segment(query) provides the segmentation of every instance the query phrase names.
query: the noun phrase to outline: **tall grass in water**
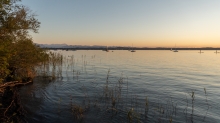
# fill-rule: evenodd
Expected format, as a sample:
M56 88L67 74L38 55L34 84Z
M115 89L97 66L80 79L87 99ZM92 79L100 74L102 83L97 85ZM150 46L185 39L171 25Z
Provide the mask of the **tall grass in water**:
M63 59L63 55L59 53L53 52L51 52L47 53L49 54L45 61L38 66L37 70L38 76L42 76L44 78L48 78L50 81L55 79L56 78L62 77L62 69Z
M91 121L86 117L97 117L90 122L126 122L130 123L137 122L164 122L173 123L181 121L182 122L188 122L192 123L197 121L206 122L206 119L208 112L210 104L207 98L207 94L206 89L204 89L205 93L205 98L203 108L207 107L206 112L202 112L199 114L195 114L195 110L202 107L196 103L196 91L193 91L186 95L186 103L184 109L184 104L179 104L179 100L175 100L171 97L163 100L163 102L156 102L152 101L146 94L145 99L144 99L136 94L130 92L128 82L126 82L126 78L124 78L122 74L117 81L118 82L114 82L110 80L111 76L110 70L108 70L106 78L105 83L102 88L102 90L96 91L98 95L94 96L90 96L86 88L92 89L90 87L86 87L83 85L85 96L83 103L71 103L71 110L76 120L82 122L86 122ZM101 88L96 88L99 89Z

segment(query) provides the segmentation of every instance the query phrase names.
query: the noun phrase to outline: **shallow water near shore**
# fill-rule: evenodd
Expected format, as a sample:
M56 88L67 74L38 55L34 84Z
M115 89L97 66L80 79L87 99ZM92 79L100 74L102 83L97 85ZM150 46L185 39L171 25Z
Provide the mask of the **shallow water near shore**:
M45 123L66 122L64 123L81 122L144 122L172 122L180 123L191 122L198 123L202 122L209 123L209 122L216 123L220 122L220 71L220 54L215 54L214 51L204 51L201 54L196 51L180 51L176 53L171 51L140 51L132 52L121 50L117 50L113 52L108 52L92 50L81 50L77 51L52 51L62 53L64 57L62 65L57 71L61 71L58 78L54 80L36 77L33 84L25 86L20 88L21 103L26 111L26 120L31 123L35 123L40 122ZM81 106L84 110L81 118L76 118L73 112L74 106ZM132 110L132 121L128 118ZM48 69L52 72L52 67Z

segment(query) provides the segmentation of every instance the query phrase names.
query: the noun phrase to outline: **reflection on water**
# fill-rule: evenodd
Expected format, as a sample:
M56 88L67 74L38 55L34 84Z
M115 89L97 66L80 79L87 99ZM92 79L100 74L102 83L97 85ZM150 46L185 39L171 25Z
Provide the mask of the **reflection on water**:
M212 51L204 51L203 55L195 51L182 51L175 53L168 51L138 51L134 53L123 51L106 52L100 51L56 51L64 55L62 66L60 66L55 69L50 66L47 70L54 71L58 71L56 75L57 79L52 81L48 78L37 77L32 85L25 86L20 89L21 96L21 100L27 113L27 120L32 123L37 122L43 122L47 123L56 122L115 122L191 122L197 123L204 122L210 122L214 123L220 122L220 108L219 104L220 100L219 82L220 64L219 66L220 56Z

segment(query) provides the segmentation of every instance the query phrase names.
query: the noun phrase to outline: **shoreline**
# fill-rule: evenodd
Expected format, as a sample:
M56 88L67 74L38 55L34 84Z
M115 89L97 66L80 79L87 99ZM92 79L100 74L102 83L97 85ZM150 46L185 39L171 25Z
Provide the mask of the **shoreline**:
M5 83L0 85L0 112L1 110L0 117L0 122L12 122L14 121L25 122L24 119L24 110L20 102L20 96L17 91L17 87L22 86L24 86L33 83L33 81L23 82L14 81L10 82L5 82Z

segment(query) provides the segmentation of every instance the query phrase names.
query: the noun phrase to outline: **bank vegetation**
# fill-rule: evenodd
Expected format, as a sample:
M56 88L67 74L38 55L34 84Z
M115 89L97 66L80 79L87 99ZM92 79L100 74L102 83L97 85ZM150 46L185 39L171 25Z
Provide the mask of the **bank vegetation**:
M17 118L18 115L22 115L21 111L21 107L19 104L19 99L16 90L16 86L31 82L36 73L35 70L36 66L48 59L48 55L45 50L42 49L33 43L31 35L28 33L32 32L37 33L40 26L40 22L36 19L36 15L32 13L30 9L19 3L22 0L0 0L0 111L0 122L23 122Z

